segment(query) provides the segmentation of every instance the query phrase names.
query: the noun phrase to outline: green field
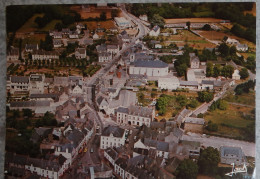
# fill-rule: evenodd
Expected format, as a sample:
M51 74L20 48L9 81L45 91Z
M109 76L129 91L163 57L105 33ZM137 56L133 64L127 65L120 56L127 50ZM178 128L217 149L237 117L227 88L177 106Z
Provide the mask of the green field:
M233 93L229 93L224 99L229 102L236 103L244 104L246 105L255 106L255 92L251 91L249 94L235 95Z
M192 13L196 16L194 17L199 17L197 18L202 17L210 17L214 16L214 12L210 11L205 11L201 12L198 12Z

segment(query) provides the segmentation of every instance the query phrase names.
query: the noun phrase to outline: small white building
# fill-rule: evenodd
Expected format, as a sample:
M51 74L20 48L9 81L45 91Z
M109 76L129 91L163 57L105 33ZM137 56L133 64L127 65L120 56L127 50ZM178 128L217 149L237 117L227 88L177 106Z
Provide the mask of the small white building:
M57 48L62 47L63 43L62 44L62 40L58 39L53 39L53 44L54 48Z
M234 45L239 44L239 41L235 39L233 39L228 37L226 41L226 43L230 45Z
M28 52L33 52L34 50L38 50L39 49L38 44L26 44L25 47L25 51Z
M55 59L59 59L59 54L57 52L53 51L35 50L37 51L33 51L32 54L32 60L46 60Z
M158 81L158 86L160 89L164 89L175 90L180 86L180 83L178 78L174 76L167 78L159 78Z
M246 44L240 44L240 43L236 45L236 47L237 51L244 52L248 51L248 45Z
M70 31L69 34L69 38L71 39L75 39L79 38L77 31Z
M153 36L157 37L160 33L160 27L156 25L156 26L153 27L149 33L149 36Z
M235 80L240 80L240 76L241 77L239 73L239 70L237 69L235 69L232 75L232 79Z
M100 149L106 149L110 147L118 147L124 145L125 143L126 138L125 137L126 134L125 129L119 128L121 127L113 126L109 126L105 128L104 129L101 135L100 140Z
M191 53L189 54L190 58L190 65L192 69L196 69L199 68L200 62L199 58L194 54L196 53Z
M155 48L157 48L161 49L162 47L162 45L158 43L159 44L155 44Z
M93 40L97 40L101 38L99 36L96 32L93 36Z
M122 29L129 28L131 25L129 21L130 20L128 20L124 17L115 17L114 19L116 23L119 27L120 28Z
M103 52L98 54L98 59L100 63L108 62L112 60L112 53L108 52Z
M75 52L75 55L76 59L82 59L87 57L86 53L86 49L84 48L77 48Z
M148 20L148 18L146 14L142 15L140 15L139 18L140 19L147 22Z
M61 39L62 37L62 32L53 32L53 38L56 39Z

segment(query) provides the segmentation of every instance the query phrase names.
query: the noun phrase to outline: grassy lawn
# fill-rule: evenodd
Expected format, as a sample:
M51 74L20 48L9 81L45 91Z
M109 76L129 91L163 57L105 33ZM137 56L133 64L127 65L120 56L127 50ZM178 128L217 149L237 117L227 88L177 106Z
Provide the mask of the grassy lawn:
M238 137L242 137L243 133L243 129L241 128L244 128L248 125L254 122L253 120L249 120L245 119L244 115L252 115L251 112L253 108L228 104L228 106L227 110L221 110L217 109L217 110L211 112L207 112L205 116L204 117L207 122L211 120L214 123L218 124L218 132L213 132L210 134L216 134L228 137L234 137L232 138Z
M192 13L196 16L194 17L207 17L215 15L214 14L214 12L210 11L205 11L201 12L198 12Z
M50 22L44 27L38 30L40 31L44 31L48 32L50 30L54 30L56 23L61 23L61 20L53 20Z
M247 105L255 106L255 92L253 91L252 90L249 94L235 95L233 93L229 93L224 99L229 102L238 103L244 104Z

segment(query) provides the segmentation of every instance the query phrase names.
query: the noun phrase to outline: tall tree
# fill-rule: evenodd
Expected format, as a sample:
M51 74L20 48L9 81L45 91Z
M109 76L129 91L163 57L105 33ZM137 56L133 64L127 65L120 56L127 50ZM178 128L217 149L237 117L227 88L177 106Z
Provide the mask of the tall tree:
M151 25L153 26L157 25L161 27L163 27L165 23L164 18L162 17L158 14L154 14L150 20Z
M177 178L180 179L196 179L197 177L198 171L198 167L196 163L189 159L184 159L186 160L183 160L177 168L175 173L176 173Z
M242 68L239 73L241 77L241 79L244 79L248 77L249 75L248 70L246 68Z
M213 175L217 173L218 164L220 161L220 155L218 149L211 147L209 147L203 150L202 149L198 162L200 174L201 173L209 175Z

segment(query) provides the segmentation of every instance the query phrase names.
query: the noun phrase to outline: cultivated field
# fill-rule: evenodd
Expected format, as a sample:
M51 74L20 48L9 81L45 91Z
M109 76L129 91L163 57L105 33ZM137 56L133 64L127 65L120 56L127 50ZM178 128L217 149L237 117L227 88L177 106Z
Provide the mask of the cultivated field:
M100 17L100 15L102 12L106 12L106 16L108 20L109 19L111 18L111 13L112 9L111 8L99 9L94 6L90 6L88 10L85 10L80 7L82 6L76 6L76 5L71 7L71 10L73 10L80 14L82 19L86 19L91 17L92 18ZM120 11L119 16L121 16L121 12Z
M183 46L187 43L190 47L191 46L200 50L204 49L206 47L211 48L216 47L216 45L207 41L200 37L192 33L187 30L178 30L178 34L176 35L172 35L169 37L163 37L163 38L165 45L167 45L173 42L174 43L175 43L179 46Z
M108 21L104 21L96 22L97 21L82 22L82 24L86 24L88 29L90 30L94 30L99 27L100 28L106 28L104 29L114 28L116 27L114 22L111 20L106 20Z
M210 18L178 18L180 19L176 18L178 19L165 19L165 23L167 24L180 23L185 23L189 21L192 23L219 23L223 21L222 19Z

